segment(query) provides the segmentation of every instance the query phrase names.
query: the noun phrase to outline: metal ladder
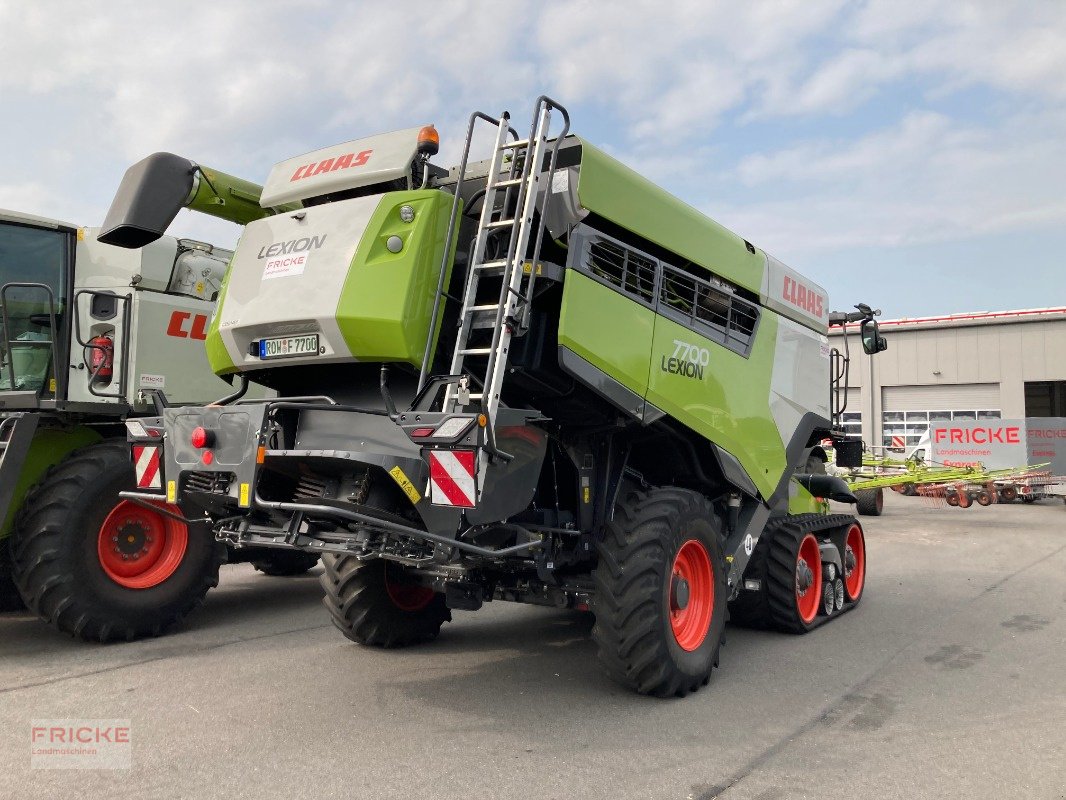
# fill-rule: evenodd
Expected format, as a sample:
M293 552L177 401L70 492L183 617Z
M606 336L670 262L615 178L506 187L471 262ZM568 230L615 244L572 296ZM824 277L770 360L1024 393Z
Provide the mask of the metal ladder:
M542 180L550 187L559 147L569 128L569 118L565 109L546 96L537 98L529 138L508 141L510 115L506 111L497 122L498 129L486 183L485 195L473 248L469 258L456 343L449 372L453 376L469 376L447 386L442 410L448 413L477 400L483 413L493 422L498 407L512 338L523 334L527 330L544 224L544 212L550 191L546 193L538 223L534 224L537 199ZM470 372L466 361L471 358L488 358L480 392L470 392L468 383ZM542 172L553 108L563 116L564 125L552 148L547 171ZM503 258L486 259L490 236L501 231L507 232L507 249ZM475 330L493 330L491 345L471 346L471 336ZM502 276L502 283L497 294L493 287L482 288L482 277ZM529 275L524 271L525 256L532 235L534 245ZM502 218L494 219L498 194L503 191ZM516 193L514 217L507 217L513 189ZM501 179L507 154L511 154L511 168ZM468 153L474 121L472 117L467 143ZM456 191L462 183L465 156Z

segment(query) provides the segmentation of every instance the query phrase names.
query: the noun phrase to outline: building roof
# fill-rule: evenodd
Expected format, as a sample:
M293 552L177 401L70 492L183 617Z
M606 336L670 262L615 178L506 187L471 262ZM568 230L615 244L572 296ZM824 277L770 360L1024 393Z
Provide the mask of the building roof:
M1059 320L1066 320L1066 307L1051 307L1046 308L999 311L969 312L934 316L885 320L877 320L882 329L898 330L977 326L982 325L1011 324ZM849 330L857 330L859 323L852 323L847 326ZM839 334L839 328L834 328L829 332Z

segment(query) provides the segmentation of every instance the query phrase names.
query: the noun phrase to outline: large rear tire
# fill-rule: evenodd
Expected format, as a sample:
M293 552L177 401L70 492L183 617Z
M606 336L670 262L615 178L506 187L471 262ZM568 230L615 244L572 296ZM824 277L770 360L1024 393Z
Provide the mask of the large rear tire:
M597 543L598 563L593 573L595 592L593 609L596 619L592 634L602 663L612 678L642 694L661 696L683 696L707 684L718 661L727 611L727 592L724 560L718 522L710 502L695 492L665 487L645 492L630 491L618 500L613 521L606 526L602 540Z
M156 636L175 625L201 604L207 591L217 585L219 565L225 560L225 549L205 530L188 528L185 524L118 497L118 492L134 488L134 471L125 442L105 442L79 450L48 472L40 484L28 495L16 520L13 544L15 582L26 605L52 626L75 637L102 642Z
M295 550L286 550L276 549L264 554L263 556L252 561L253 568L265 575L275 577L290 577L304 574L318 564L319 560L318 554Z
M360 644L386 648L399 647L435 640L443 623L452 619L442 594L407 580L402 566L379 559L363 563L351 556L322 554L324 572L319 580L325 592L323 601L330 613L334 625L348 638Z
M19 594L13 578L10 551L11 539L8 537L0 541L0 612L5 612L22 610L26 607Z
M882 488L874 489L858 489L854 493L857 500L856 508L860 515L873 516L879 516L883 513L884 497Z

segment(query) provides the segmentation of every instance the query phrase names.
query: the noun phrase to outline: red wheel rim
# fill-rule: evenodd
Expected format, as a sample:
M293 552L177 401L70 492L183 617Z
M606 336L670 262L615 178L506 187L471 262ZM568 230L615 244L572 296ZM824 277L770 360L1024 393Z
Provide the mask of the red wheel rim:
M845 574L845 588L847 596L850 601L857 601L862 593L864 587L865 573L865 546L864 537L861 527L857 524L853 524L849 529L846 537L844 558Z
M822 595L822 569L819 545L813 534L807 534L801 542L797 557L795 587L797 611L803 623L810 623L817 615Z
M432 601L435 593L432 588L411 584L391 582L388 576L388 569L386 568L385 584L387 593L393 604L402 611L413 612L422 610Z
M188 530L185 524L151 509L123 500L112 509L99 530L97 548L99 562L105 574L118 585L131 589L147 589L159 585L172 576L182 562L188 543ZM171 506L167 510L179 511Z
M708 632L714 608L714 578L710 559L705 547L698 540L690 539L682 545L674 561L667 590L670 621L672 632L679 646L686 651L695 651L704 641Z

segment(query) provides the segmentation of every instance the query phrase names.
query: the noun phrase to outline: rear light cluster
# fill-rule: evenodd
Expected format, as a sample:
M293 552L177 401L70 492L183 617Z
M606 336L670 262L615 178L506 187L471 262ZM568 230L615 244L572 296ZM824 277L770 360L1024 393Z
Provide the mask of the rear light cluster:
M193 447L204 451L201 456L202 462L206 465L213 463L214 457L212 451L208 449L215 444L215 436L214 432L201 426L197 426L192 432L190 436L190 442Z
M466 434L475 423L475 417L451 417L434 426L417 427L409 431L409 436L414 440L430 439L444 442L456 440ZM482 424L479 417L476 421Z

